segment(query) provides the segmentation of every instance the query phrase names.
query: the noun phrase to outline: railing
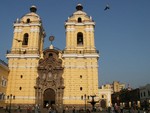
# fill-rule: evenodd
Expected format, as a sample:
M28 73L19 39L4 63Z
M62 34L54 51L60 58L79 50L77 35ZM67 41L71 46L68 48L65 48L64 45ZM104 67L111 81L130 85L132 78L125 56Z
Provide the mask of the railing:
M7 54L39 54L40 53L39 50L34 49L36 50L32 49L15 49L11 50L7 50Z
M70 53L83 54L93 54L94 53L99 54L99 51L97 50L63 50L64 55L66 52L66 54Z

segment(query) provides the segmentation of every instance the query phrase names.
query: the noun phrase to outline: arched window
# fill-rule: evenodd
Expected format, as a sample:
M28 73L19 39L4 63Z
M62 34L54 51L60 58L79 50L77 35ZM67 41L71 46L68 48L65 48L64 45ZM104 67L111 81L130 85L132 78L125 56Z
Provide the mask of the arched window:
M30 23L30 19L27 19L27 23Z
M28 33L25 33L23 39L22 45L28 45L28 37L29 37Z
M53 54L51 53L49 53L49 57L52 58L53 56Z
M79 16L78 21L79 24L80 22L81 24L82 20Z
M80 31L77 35L77 46L83 46L83 35Z

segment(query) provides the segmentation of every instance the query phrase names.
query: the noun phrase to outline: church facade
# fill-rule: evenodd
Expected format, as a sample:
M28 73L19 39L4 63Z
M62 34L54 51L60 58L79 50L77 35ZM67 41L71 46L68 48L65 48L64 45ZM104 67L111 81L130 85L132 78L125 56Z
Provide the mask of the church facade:
M61 108L65 106L73 106L78 107L83 105L91 100L91 95L98 95L98 65L99 53L96 49L95 44L94 33L95 23L90 16L85 13L81 4L76 5L76 11L69 17L65 23L66 41L66 46L64 50L57 49L52 45L45 49L43 47L44 43L45 33L40 16L36 12L37 8L33 5L30 9L30 12L26 14L14 23L14 31L11 50L7 53L9 72L8 81L8 85L6 95L10 95L14 97L14 101L13 99L11 104L28 105L38 104L44 107L48 104L49 106L53 104ZM49 41L53 41L54 37L52 35Z

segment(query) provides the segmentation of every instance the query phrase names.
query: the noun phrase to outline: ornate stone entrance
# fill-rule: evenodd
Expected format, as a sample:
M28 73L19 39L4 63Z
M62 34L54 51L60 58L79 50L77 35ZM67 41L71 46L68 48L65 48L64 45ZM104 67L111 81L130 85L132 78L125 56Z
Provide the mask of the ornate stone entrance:
M56 95L55 97L55 91L53 89L49 88L45 90L43 96L43 105L45 108L47 104L51 106L54 104L55 104L55 99Z
M45 107L47 103L50 105L54 104L60 107L62 107L63 99L64 85L64 80L62 76L63 72L62 61L59 56L61 53L61 51L55 49L51 49L47 48L43 53L43 59L40 59L38 69L38 76L36 82L35 90L36 96L35 94L36 100L36 104L44 105L42 106Z

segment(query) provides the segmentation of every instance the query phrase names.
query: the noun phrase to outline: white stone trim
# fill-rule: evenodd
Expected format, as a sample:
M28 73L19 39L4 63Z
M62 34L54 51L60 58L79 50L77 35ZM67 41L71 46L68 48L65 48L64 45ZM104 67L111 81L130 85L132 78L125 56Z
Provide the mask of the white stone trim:
M67 27L66 32L71 31L75 31L75 28L68 28Z
M92 28L85 28L85 31L94 31L94 29Z
M83 58L95 58L96 56L96 58L100 56L97 54L63 54L62 57L67 58L76 58L74 57Z
M12 65L13 66L9 66L9 68L37 68L37 66L25 66L27 65L22 66Z
M86 25L94 25L95 27L95 22L86 22L82 23L70 22L65 22L65 25L77 25L81 26Z
M84 22L85 25L95 25L95 22Z
M22 29L16 29L15 28L14 33L18 32L22 32Z
M35 96L15 96L15 99L21 99L26 100L31 99L35 99Z
M77 23L74 25L82 26L85 24L83 23Z
M99 57L99 55L97 54L84 54L85 57L92 57L90 58L95 57Z
M85 66L80 66L76 65L78 66L72 65L64 65L65 68L76 68L80 69L93 68L98 68L98 65Z
M66 22L65 25L75 25L75 22Z
M33 26L41 26L41 23L31 23L28 25Z
M21 26L41 26L41 23L14 23L14 27Z
M30 32L39 32L39 29L37 28L32 28L31 27Z
M39 58L41 56L38 54L33 54L35 55L31 54L7 54L6 57L9 58Z
M86 69L86 66L80 66L68 65L63 66L66 68L77 68L82 69Z
M63 97L63 100L81 100L81 97Z

